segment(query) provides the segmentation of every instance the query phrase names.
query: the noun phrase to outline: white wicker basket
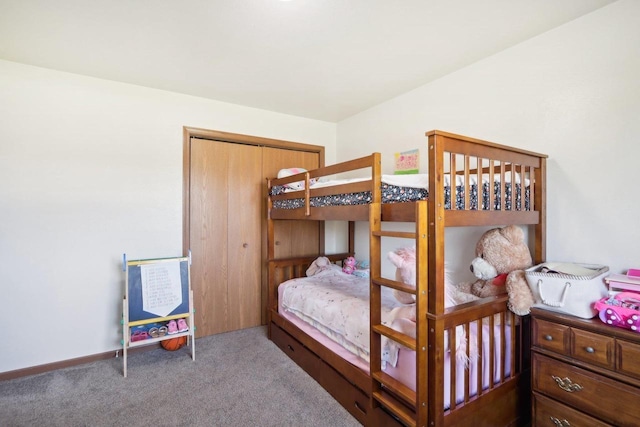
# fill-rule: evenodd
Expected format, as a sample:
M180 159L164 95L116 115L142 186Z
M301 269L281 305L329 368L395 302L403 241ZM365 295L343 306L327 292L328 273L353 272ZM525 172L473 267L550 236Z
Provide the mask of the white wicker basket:
M588 319L596 316L598 312L594 307L594 303L607 295L607 288L604 279L610 269L605 265L583 264L559 262L546 262L525 270L525 275L536 302L533 306L553 311Z

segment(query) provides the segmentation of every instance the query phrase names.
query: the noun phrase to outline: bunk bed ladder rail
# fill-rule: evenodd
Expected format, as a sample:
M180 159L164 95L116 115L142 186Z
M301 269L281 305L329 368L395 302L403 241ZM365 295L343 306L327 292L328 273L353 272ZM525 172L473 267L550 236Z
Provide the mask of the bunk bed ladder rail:
M382 286L405 292L416 296L416 314L426 310L427 302L426 280L427 268L426 263L418 263L416 274L416 287L414 288L401 282L381 277L381 241L383 237L414 239L416 243L416 259L427 259L426 254L426 222L416 222L416 232L383 231L381 221L381 205L373 202L370 207L370 257L371 261L370 300L370 345L371 355L370 367L372 386L372 407L383 406L405 425L410 426L422 425L426 423L427 415L427 386L428 380L425 375L419 368L426 365L427 331L426 317L416 316L416 338L401 333L381 323L381 296ZM382 371L381 351L383 337L394 341L416 352L416 372L417 376L416 391ZM426 202L417 202L416 207L416 218L426 218ZM420 256L421 251L425 252L424 257Z

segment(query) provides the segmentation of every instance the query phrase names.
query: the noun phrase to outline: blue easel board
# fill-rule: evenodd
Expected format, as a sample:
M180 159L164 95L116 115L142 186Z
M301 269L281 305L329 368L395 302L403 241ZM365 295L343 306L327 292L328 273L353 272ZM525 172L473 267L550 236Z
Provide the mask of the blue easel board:
M143 299L141 269L140 266L144 264L149 264L150 260L142 260L139 265L134 261L130 261L127 266L128 272L128 294L129 322L133 322L149 320L151 321L160 317L156 314L147 312L143 310ZM180 258L180 274L182 297L182 303L167 316L185 314L189 314L189 293L190 287L189 266L187 258ZM165 262L169 260L158 260L158 262Z

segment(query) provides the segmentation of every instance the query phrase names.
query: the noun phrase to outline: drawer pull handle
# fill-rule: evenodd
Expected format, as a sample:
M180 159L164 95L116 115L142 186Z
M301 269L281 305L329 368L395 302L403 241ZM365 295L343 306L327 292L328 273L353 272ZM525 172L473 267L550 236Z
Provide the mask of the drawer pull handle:
M562 379L556 376L552 376L552 377L560 388L570 393L582 390L583 388L582 386L576 383L573 383L570 379L566 377Z
M544 338L547 341L553 341L553 337L550 335L545 335Z
M291 345L287 344L288 349L292 351L295 351L293 347Z
M595 353L595 349L592 347L586 347L585 350L588 353Z
M355 401L354 404L355 408L357 409L364 414L366 414L366 410L361 407L359 403L360 402Z
M563 419L561 420L552 416L550 416L551 421L558 427L570 427L570 423L565 419Z

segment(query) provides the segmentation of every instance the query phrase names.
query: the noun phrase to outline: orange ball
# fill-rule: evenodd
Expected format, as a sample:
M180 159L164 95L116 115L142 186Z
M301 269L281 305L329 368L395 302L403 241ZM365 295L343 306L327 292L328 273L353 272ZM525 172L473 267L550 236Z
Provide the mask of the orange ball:
M187 337L185 336L181 336L183 337L180 337L164 340L160 342L160 345L166 350L171 351L175 351L183 347L187 342Z

